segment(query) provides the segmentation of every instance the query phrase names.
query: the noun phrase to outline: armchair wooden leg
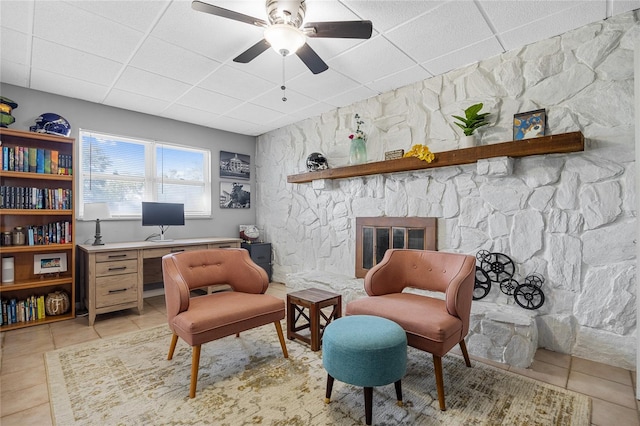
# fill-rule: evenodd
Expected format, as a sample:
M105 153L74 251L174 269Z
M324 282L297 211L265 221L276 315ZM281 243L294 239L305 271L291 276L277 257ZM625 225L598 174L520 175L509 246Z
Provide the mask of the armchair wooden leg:
M396 394L397 400L397 405L399 406L403 406L402 388L401 384L401 380L399 380L394 383L395 387Z
M471 367L470 359L468 353L465 341L464 340L464 339L460 341L459 345L465 361L465 363L467 367Z
M173 333L169 351L167 359L170 360L172 359L177 343L178 339L178 335L174 333Z
M442 366L442 360L440 356L433 355L434 370L436 379L437 393L439 402L440 410L442 411L446 411L444 392L444 386Z
M191 378L189 398L194 398L195 396L197 384L199 367L199 362L201 349L201 345L197 345L192 347L192 359Z
M280 321L275 321L274 323L277 331L284 358L288 358L288 353L284 338L284 336L281 325Z

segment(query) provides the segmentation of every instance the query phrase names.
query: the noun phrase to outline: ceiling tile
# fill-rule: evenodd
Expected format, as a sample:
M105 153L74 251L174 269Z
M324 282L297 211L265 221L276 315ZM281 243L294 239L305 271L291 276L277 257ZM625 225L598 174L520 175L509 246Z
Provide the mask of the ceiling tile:
M502 53L502 47L494 37L481 41L477 43L449 53L435 59L426 62L421 65L434 75L438 75L477 62L482 59L487 59Z
M500 36L504 46L507 51L527 45L539 40L547 39L564 33L572 29L603 19L605 14L605 5L601 2L580 2L580 5L567 9L562 10L554 15L548 16L545 20L532 22L507 32L501 34Z
M208 111L205 111L178 104L173 104L163 111L164 115L171 117L176 120L207 126L214 118L219 117L219 115Z
M35 9L35 21L34 35L43 39L120 62L125 62L142 39L143 33L113 21L98 16L72 6L64 2L52 1L37 1ZM72 22L74 25L61 25L62 22Z
M215 92L242 99L252 99L273 88L274 83L229 66L223 65L201 82L199 87Z
M629 11L637 9L640 7L638 0L616 0L611 3L612 12L612 16Z
M217 114L222 114L240 105L242 101L228 96L207 90L195 87L180 98L177 102L178 104Z
M155 74L129 66L124 71L117 81L114 87L121 90L167 101L173 101L179 97L192 86L157 74Z
M10 84L22 87L29 87L29 80L30 70L28 66L23 64L19 64L9 61L2 59L0 62L0 75L2 83Z
M215 61L178 46L169 43L154 37L149 37L144 42L131 60L131 65L144 70L157 74L166 76L176 80L191 84L195 84L221 65L220 62Z
M400 71L408 67L412 67L415 63L403 53L397 49L385 38L378 36L358 46L347 53L333 59L329 61L329 66L339 72L347 75L363 84L380 79L386 76Z
M316 102L316 101L306 96L291 89L286 89L286 94L287 102L282 102L283 93L279 86L274 88L253 100L252 103L286 114L289 114L299 109L304 108Z
M139 112L155 115L162 115L162 113L170 104L166 101L139 94L117 89L111 89L104 101L104 104Z
M58 74L52 73L44 70L32 69L30 80L32 89L53 93L72 98L82 99L92 102L101 103L108 92L108 87Z
M0 52L2 52L1 59L2 61L7 60L20 64L29 64L31 56L29 46L29 35L7 28L0 28Z
M330 68L326 71L320 74L315 75L311 73L302 74L286 83L288 87L311 98L321 100L334 96L338 94L355 88L361 86L357 82Z
M281 113L264 107L249 103L245 103L223 115L223 116L241 120L247 120L248 117L252 117L251 122L258 124L265 125L272 121L274 121L282 115Z
M193 10L190 1L175 1L169 7L150 35L154 36L192 51L202 54L209 58L224 62L236 56L262 38L263 30L254 26Z
M429 13L385 33L389 40L397 46L401 46L403 51L419 63L435 58L492 36L493 34L480 12L474 3L465 1L454 1L443 4Z
M44 40L36 39L33 44L33 55L32 66L37 69L44 70L93 83L105 86L112 85L123 67L123 64L84 52L60 45L54 44Z
M479 5L483 10L498 33L502 33L517 28L525 26L533 22L539 21L543 26L550 16L562 11L584 3L584 1L550 0L546 1L540 1L530 7L522 7L518 2L501 0L503 1L484 1ZM599 5L604 6L604 1Z
M228 62L227 65L242 71L256 76L276 84L280 86L282 82L283 70L283 58L276 52L272 49L269 49L247 64L232 62ZM291 55L284 58L284 68L286 80L290 80L304 73L311 74L311 73L301 60L295 55Z
M336 107L341 107L375 96L379 93L363 86L361 86L353 90L346 92L340 94L331 98L326 99L325 102L332 105Z
M369 83L365 86L379 93L383 93L389 91L408 85L417 81L420 81L432 77L432 74L427 71L419 65L415 65L415 66L404 69L394 74L389 75Z
M354 1L347 0L344 4L356 11L361 18L372 21L374 30L381 31L387 31L395 27L406 23L441 5L444 1L364 1L360 0Z
M2 0L0 3L0 26L25 33L31 33L31 27L34 3L32 0Z
M295 117L297 121L303 120L308 118L317 116L335 109L335 106L323 102L319 102L291 113L291 116Z
M66 2L73 6L115 22L117 22L143 32L147 32L155 22L159 16L167 7L170 1L144 0L146 1L117 0L101 1L71 0Z

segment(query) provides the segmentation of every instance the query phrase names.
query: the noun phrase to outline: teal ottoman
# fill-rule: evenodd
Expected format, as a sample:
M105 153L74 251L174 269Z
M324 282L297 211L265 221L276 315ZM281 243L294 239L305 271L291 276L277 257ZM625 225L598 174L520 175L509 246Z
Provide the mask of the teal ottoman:
M326 402L329 403L333 385L335 379L350 384L364 388L366 425L371 425L372 417L372 403L373 387L394 383L398 404L402 406L401 378L405 375L407 362L407 340L405 331L397 323L381 317L366 315L355 315L336 319L325 328L322 343L322 353L323 365L328 374L326 390Z

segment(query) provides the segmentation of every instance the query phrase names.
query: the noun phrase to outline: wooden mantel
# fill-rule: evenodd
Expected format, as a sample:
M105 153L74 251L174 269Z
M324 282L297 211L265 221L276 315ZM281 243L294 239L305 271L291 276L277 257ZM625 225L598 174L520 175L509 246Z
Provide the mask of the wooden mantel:
M413 157L374 162L358 165L342 167L290 175L286 178L288 183L305 183L320 179L337 179L379 174L399 172L474 163L481 159L500 157L524 157L524 156L584 151L584 136L580 131L515 141L486 145L435 153L435 159L430 164Z

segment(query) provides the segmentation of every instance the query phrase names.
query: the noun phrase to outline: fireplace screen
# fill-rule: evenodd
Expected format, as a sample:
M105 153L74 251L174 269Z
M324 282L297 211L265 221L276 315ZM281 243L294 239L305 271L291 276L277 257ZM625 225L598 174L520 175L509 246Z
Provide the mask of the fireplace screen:
M437 231L435 218L402 217L398 218L378 217L374 218L356 218L356 277L363 278L368 270L382 260L387 249L392 248L422 249L437 250Z

